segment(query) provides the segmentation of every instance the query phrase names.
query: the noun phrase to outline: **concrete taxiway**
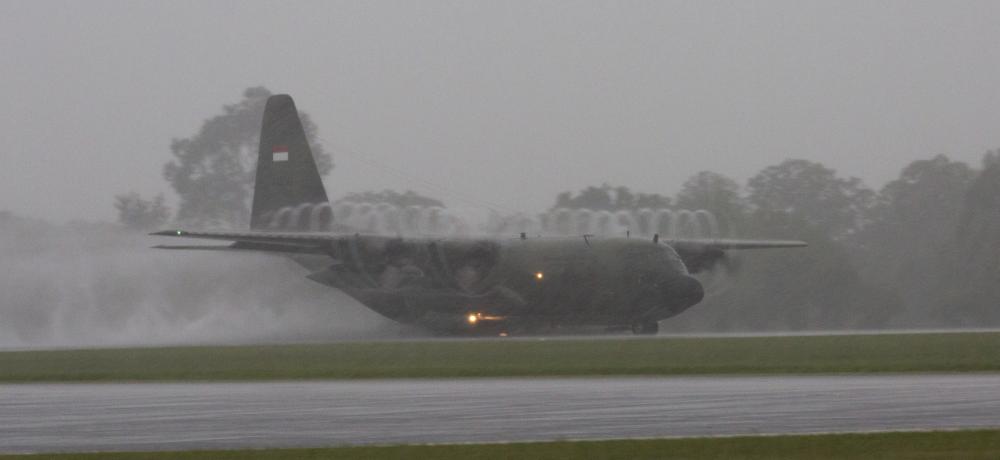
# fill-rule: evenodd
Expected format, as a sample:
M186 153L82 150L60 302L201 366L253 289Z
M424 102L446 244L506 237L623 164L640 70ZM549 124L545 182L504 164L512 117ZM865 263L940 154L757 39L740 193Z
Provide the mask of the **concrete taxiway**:
M200 449L321 446L373 443L433 443L674 436L687 436L1000 427L1000 375L889 375L885 376L818 376L419 380L222 383L115 384L44 384L0 385L0 452Z

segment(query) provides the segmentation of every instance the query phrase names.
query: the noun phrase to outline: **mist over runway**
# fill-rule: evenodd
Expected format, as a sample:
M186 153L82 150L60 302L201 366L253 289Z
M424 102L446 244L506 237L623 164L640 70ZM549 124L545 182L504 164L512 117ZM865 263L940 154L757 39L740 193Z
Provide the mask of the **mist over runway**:
M1000 375L891 375L887 376L827 376L421 380L389 380L240 383L1 385L0 393L0 452L209 449L323 446L350 444L437 443L645 437L978 428L1000 426Z

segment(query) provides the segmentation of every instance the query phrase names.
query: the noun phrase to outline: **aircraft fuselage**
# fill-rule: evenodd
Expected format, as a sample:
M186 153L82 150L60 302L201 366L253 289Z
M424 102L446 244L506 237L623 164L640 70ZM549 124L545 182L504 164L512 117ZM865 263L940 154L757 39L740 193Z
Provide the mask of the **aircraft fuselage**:
M530 328L560 325L633 326L647 332L655 332L655 322L678 314L701 300L704 295L700 283L689 275L680 257L669 246L636 239L560 238L533 238L506 240L480 239L453 239L429 240L366 236L345 239L329 248L335 263L310 275L312 280L340 289L375 311L395 321L421 324L439 330ZM299 262L315 270L319 261L298 257Z
M804 241L679 238L675 234L667 241L638 239L562 238L520 238L512 239L448 237L433 238L419 237L409 238L354 234L334 214L294 101L287 95L272 95L265 104L261 127L249 231L210 231L174 229L152 233L159 236L230 241L229 246L158 245L165 250L253 251L286 254L310 270L309 279L340 289L378 313L399 322L421 324L443 332L494 331L564 325L631 326L636 333L656 333L658 320L674 316L702 300L703 286L688 274L702 272L725 260L725 250L803 247Z

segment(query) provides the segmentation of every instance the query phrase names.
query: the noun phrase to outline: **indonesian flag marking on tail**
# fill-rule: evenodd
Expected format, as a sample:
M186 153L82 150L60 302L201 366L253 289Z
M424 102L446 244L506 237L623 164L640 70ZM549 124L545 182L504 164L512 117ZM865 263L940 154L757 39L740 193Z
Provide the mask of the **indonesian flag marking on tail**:
M272 152L272 162L283 162L288 161L289 156L288 147L283 145L278 145L273 147Z

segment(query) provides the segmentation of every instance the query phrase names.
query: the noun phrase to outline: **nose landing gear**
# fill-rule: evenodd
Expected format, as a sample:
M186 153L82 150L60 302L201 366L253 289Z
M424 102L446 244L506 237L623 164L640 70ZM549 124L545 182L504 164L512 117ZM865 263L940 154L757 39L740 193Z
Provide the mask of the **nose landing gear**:
M656 335L658 332L658 322L654 321L642 321L633 323L631 328L633 333L636 335Z

